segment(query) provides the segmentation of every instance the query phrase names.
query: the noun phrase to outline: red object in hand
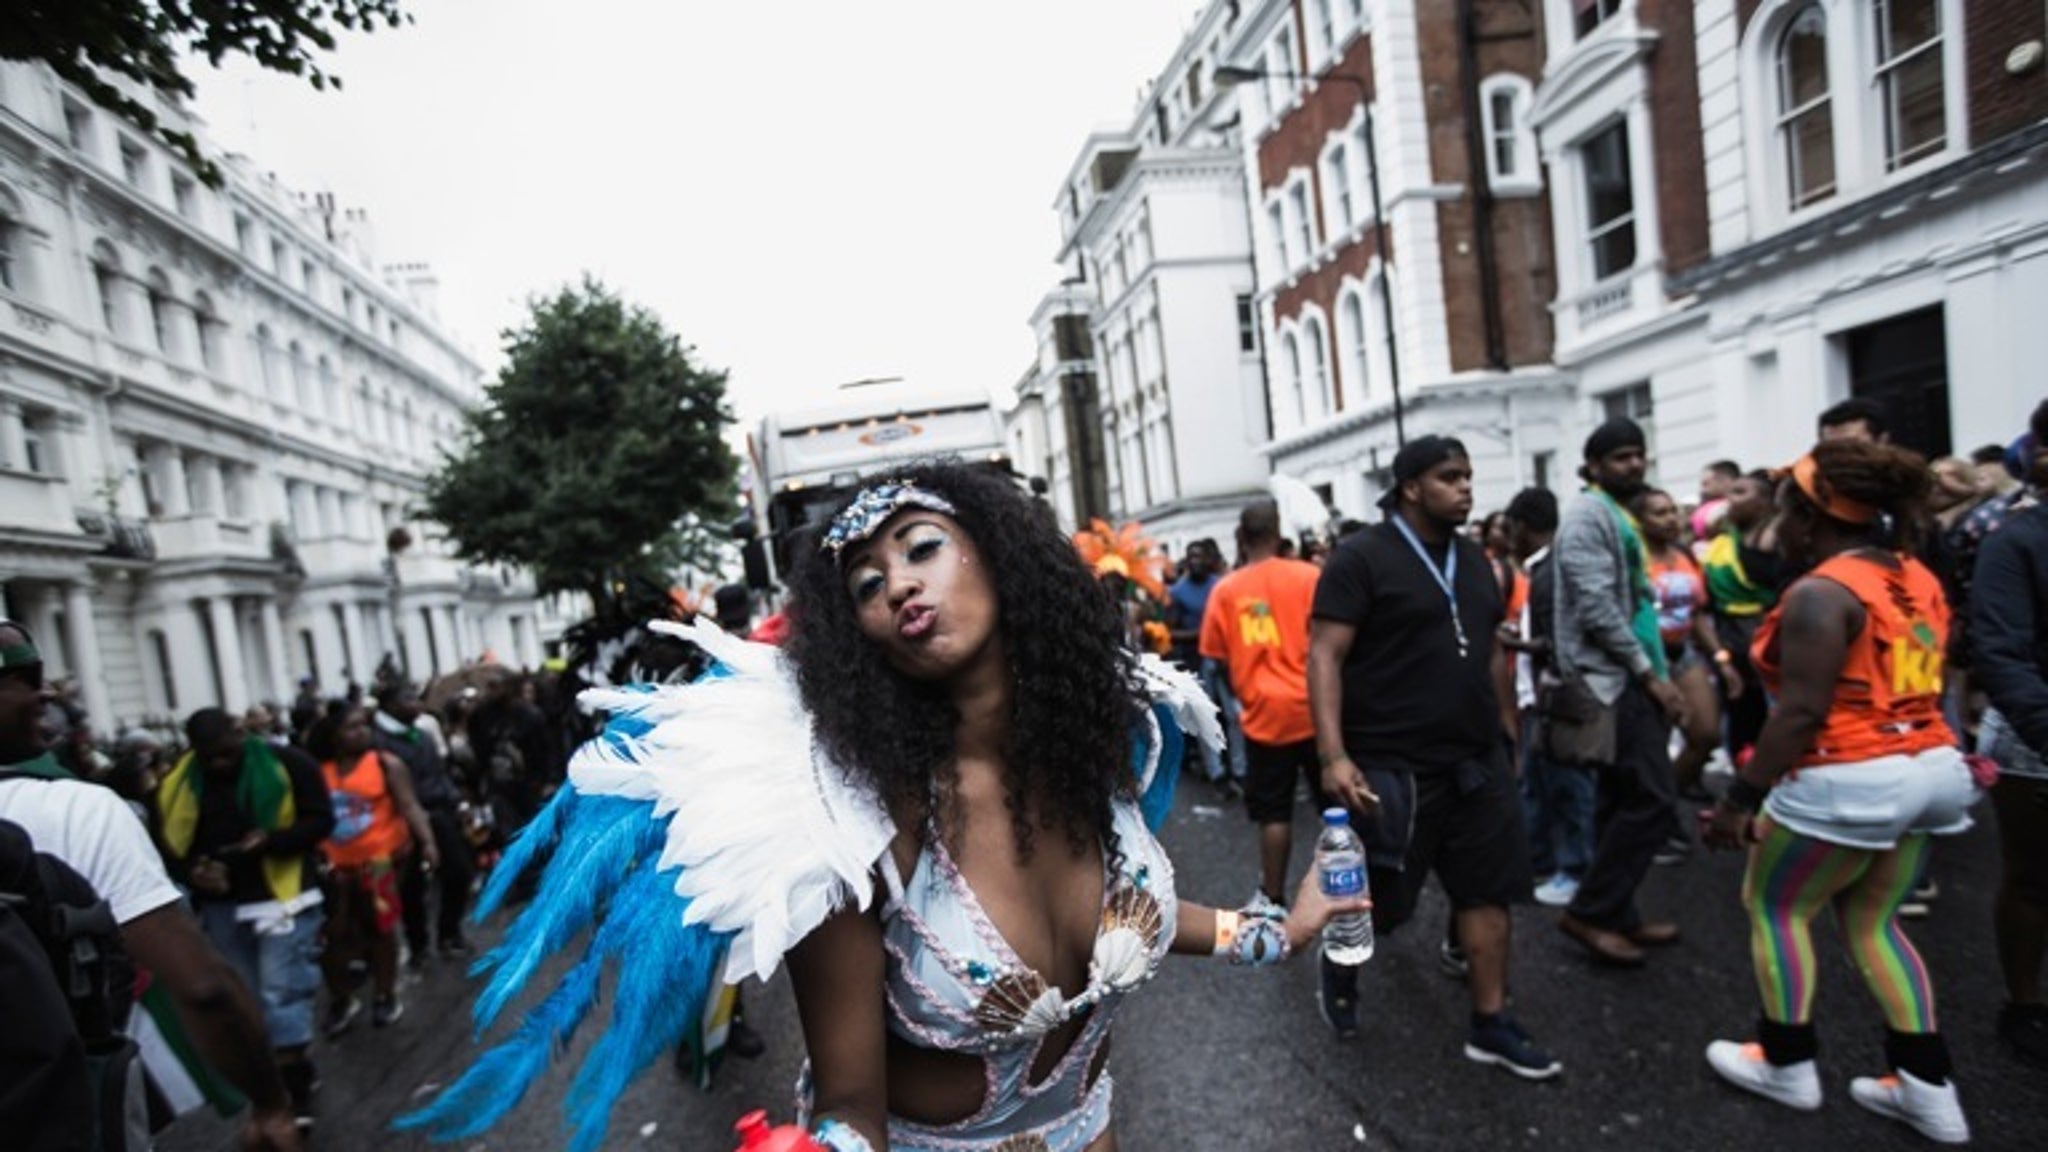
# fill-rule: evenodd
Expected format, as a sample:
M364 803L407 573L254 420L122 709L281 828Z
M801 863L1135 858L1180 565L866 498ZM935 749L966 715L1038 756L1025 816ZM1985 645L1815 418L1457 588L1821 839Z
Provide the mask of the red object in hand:
M804 1130L794 1125L771 1127L765 1111L758 1110L744 1115L735 1126L741 1138L740 1152L826 1152Z

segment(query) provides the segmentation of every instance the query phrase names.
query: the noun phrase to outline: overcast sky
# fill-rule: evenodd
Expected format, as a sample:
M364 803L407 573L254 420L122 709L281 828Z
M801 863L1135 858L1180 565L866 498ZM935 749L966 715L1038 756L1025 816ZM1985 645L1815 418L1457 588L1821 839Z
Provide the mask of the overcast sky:
M526 298L591 273L658 313L710 365L731 371L733 403L746 420L832 384L865 376L900 375L924 385L978 384L1005 393L1034 355L1026 320L1040 295L1059 281L1054 194L1090 130L1128 125L1141 87L1165 65L1200 0L1047 0L999 5L955 0L749 0L411 0L415 25L344 41L330 63L346 88L328 94L245 65L201 75L198 107L219 147L245 153L299 191L333 190L342 204L370 210L380 262L427 260L441 274L441 319L494 369L501 330L522 318Z

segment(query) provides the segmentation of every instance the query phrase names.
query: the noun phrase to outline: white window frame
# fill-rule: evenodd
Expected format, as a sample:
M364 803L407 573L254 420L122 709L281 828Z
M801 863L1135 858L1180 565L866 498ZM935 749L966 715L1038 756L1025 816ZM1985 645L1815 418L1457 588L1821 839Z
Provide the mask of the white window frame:
M1900 0L1872 0L1868 7L1869 59L1874 116L1870 117L1879 132L1878 153L1886 176L1915 167L1922 161L1950 150L1955 126L1948 113L1953 94L1948 83L1949 69L1946 53L1948 42L1955 37L1955 25L1941 0L1931 0L1936 29L1932 38L1885 59L1883 55L1884 10ZM1944 123L1940 145L1902 159L1894 159L1891 138L1893 131L1893 112L1888 94L1891 75L1930 53L1941 58Z
M1314 210L1314 200L1307 171L1297 170L1291 174L1285 189L1286 207L1291 242L1299 243L1303 252L1297 265L1304 265L1313 261L1321 246Z
M1308 419L1299 332L1294 321L1290 320L1282 324L1279 341L1282 351L1282 362L1286 372L1287 390L1292 399L1290 431L1299 431L1307 426Z
M1513 73L1497 73L1481 80L1480 99L1488 184L1493 194L1499 197L1518 197L1538 195L1543 187L1534 131L1528 120L1533 101L1533 87L1526 77ZM1494 114L1495 96L1505 93L1510 98L1510 123L1504 130ZM1498 145L1504 138L1511 144L1513 170L1503 172L1499 166Z
M1352 137L1347 133L1331 133L1326 139L1319 161L1318 169L1326 219L1329 229L1335 236L1346 236L1363 221L1363 217L1358 208L1357 183L1353 174Z
M1787 162L1778 131L1777 49L1790 22L1811 0L1766 0L1746 29L1738 52L1749 209L1754 240L1829 213L1956 158L1968 149L1968 77L1962 0L1938 0L1945 128L1944 145L1893 169L1887 166L1885 109L1877 69L1876 0L1819 0L1827 23L1827 58L1835 155L1835 193L1797 208L1791 207Z
M1835 120L1837 78L1830 48L1835 31L1825 4L1817 0L1807 0L1790 8L1770 39L1772 143L1771 148L1778 159L1777 193L1790 212L1797 212L1835 198L1841 191L1840 147ZM1789 108L1790 93L1786 72L1786 48L1793 26L1810 11L1820 19L1826 87L1821 95ZM1824 188L1795 203L1793 154L1795 126L1814 115L1824 116L1829 126L1830 160L1834 167L1833 177Z
M1620 280L1642 266L1645 257L1639 223L1644 214L1644 199L1634 170L1640 150L1626 118L1610 120L1575 144L1580 213L1575 223L1579 236L1579 258L1585 284L1589 286ZM1619 130L1626 149L1625 166L1629 184L1629 209L1625 214L1596 225L1592 218L1593 207L1590 192L1590 169L1586 156L1590 145L1595 139ZM1599 269L1596 254L1598 242L1624 227L1630 229L1633 251L1628 265L1603 272Z
M1356 280L1347 278L1338 295L1336 307L1335 341L1342 352L1340 361L1347 391L1356 406L1369 406L1373 397L1373 377L1370 352L1371 326L1367 313L1367 293Z
M0 186L0 290L24 295L27 283L27 240L29 233L19 199L6 186Z
M1284 281L1289 278L1293 264L1288 249L1288 229L1283 192L1277 191L1267 200L1265 213L1269 241L1273 255L1276 281Z
M1338 410L1330 367L1332 362L1329 338L1331 327L1320 308L1313 305L1305 305L1297 318L1300 337L1306 348L1302 388L1307 401L1307 422L1310 427L1323 422Z

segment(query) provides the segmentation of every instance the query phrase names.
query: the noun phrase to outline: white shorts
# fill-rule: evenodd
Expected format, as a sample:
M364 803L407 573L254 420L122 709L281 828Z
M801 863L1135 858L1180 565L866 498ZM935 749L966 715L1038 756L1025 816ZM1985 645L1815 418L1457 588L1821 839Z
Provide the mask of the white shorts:
M1904 833L1921 832L1942 835L1961 833L1972 825L1967 810L1980 796L1960 750L1943 746L1911 755L1894 755L1860 762L1803 768L1777 784L1768 795L1763 811L1774 821L1801 835L1850 847L1874 851L1890 850Z

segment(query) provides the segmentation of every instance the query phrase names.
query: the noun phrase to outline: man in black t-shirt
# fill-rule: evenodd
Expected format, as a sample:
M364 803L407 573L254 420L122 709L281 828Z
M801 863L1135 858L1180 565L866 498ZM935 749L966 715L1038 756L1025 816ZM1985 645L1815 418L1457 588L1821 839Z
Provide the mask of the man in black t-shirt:
M1428 435L1406 445L1393 462L1395 486L1382 501L1388 520L1343 541L1325 566L1313 607L1309 681L1323 789L1354 812L1367 849L1375 931L1392 932L1411 916L1422 884L1434 870L1453 905L1473 1011L1464 1054L1529 1079L1547 1079L1562 1070L1505 1011L1511 904L1527 900L1531 890L1529 851L1510 756L1516 726L1505 653L1496 636L1505 608L1484 552L1456 531L1470 514L1472 471L1467 452L1457 440ZM1355 1029L1355 970L1325 961L1321 1001L1326 1018L1342 1035Z

